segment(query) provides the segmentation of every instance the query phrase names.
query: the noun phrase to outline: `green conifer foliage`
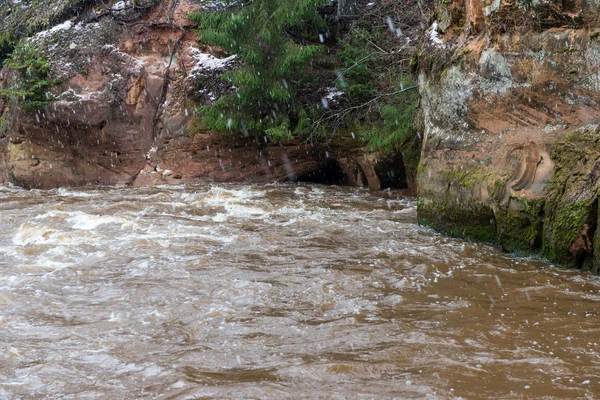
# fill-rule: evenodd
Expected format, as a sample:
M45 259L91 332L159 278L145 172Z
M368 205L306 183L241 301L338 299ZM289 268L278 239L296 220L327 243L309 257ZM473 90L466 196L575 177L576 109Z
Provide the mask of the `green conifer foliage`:
M20 107L26 110L35 110L43 108L53 100L53 96L49 93L50 89L54 86L55 82L49 79L50 65L49 61L38 51L35 46L26 42L23 42L15 48L5 61L4 65L17 72L17 76L11 81L7 89L0 89L0 95L10 98L16 99L20 101Z
M347 116L346 124L353 127L359 138L363 139L369 150L387 153L397 151L406 146L409 141L416 136L415 116L418 100L418 95L412 77L404 72L400 66L390 68L388 63L396 61L392 51L383 51L381 46L392 46L396 44L395 38L389 39L390 34L387 26L374 26L368 21L358 21L348 34L340 40L338 52L340 63L337 73L338 78L336 82L337 87L343 90L348 101L353 105L361 108L361 117L357 117L356 113Z
M336 84L338 88L345 90L347 97L352 101L358 101L367 99L373 97L378 92L374 82L383 74L377 68L377 64L382 62L377 58L378 52L369 43L377 41L377 37L363 27L359 27L350 31L341 41L339 45L338 55L340 59L340 67L337 71L338 77Z
M208 129L236 134L266 133L275 140L285 140L301 134L309 125L307 112L297 98L298 90L309 82L314 73L311 61L325 49L319 41L328 30L327 24L319 13L319 7L328 4L331 0L253 0L221 11L195 14L190 17L199 24L199 36L202 43L223 48L227 53L238 55L241 65L222 76L237 88L235 93L220 97L213 105L200 108L199 112L202 122Z
M377 108L382 122L373 124L368 127L359 127L358 132L359 136L366 140L369 149L375 151L391 152L396 151L406 142L414 137L416 130L414 123L414 115L417 102L416 98L417 96L416 92L408 92L402 96L398 96L394 98L388 103Z

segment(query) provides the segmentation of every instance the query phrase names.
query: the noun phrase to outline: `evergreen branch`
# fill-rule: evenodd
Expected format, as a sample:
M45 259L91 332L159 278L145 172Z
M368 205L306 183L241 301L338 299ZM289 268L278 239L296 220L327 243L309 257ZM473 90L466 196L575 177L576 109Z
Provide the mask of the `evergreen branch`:
M334 82L335 82L341 79L340 78L341 75L343 78L344 74L345 74L354 68L360 65L365 61L374 55L378 53L377 52L373 52L369 54L361 59L357 61L349 67L342 72L340 72L340 77L339 75Z
M333 120L336 128L340 126L350 112L364 108L371 105L381 99L387 97L392 97L399 94L417 89L418 85L413 85L413 86L392 92L380 94L374 97L368 101L359 105L348 107L340 111L332 111L328 114L323 114L319 120L312 124L311 128L311 132L307 141L313 142L315 137L314 137L322 123Z

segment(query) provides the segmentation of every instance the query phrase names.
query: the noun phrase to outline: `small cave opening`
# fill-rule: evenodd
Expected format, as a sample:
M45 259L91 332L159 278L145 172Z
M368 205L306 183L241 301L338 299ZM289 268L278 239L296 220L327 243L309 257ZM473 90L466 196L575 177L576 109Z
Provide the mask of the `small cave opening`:
M381 159L374 165L375 172L380 182L380 189L404 189L408 188L408 185L403 157L401 153L394 153L385 159Z
M321 166L317 170L305 173L297 177L297 182L317 183L329 185L342 185L347 183L348 179L346 173L339 163L335 160L331 159Z
M578 7L581 8L581 6L577 0L562 0L562 9L564 12L571 13L576 11Z

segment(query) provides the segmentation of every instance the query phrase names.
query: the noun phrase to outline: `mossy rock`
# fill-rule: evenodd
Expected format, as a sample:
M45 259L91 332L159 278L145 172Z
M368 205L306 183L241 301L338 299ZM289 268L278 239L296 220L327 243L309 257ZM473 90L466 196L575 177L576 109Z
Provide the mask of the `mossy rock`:
M498 236L500 243L505 250L520 254L526 254L539 253L542 246L544 207L545 201L543 198L539 199L525 199L517 197L511 197L506 205L499 210L496 214L499 229Z
M598 195L600 191L600 136L596 126L587 126L571 132L562 140L557 143L552 153L552 157L556 164L553 178L549 188L545 207L543 252L544 256L552 261L563 265L580 267L591 263L591 250L587 254L577 254L571 247L582 235L582 231L586 225L590 236L596 231L597 221Z
M495 216L493 210L481 202L463 202L459 205L444 200L435 202L419 200L417 204L417 211L419 224L430 227L454 237L462 238L478 242L490 243L497 242L497 228Z
M419 222L451 235L478 241L499 243L507 250L523 255L539 255L560 266L600 269L600 233L598 229L598 210L600 190L600 128L595 125L588 125L570 132L555 144L551 156L555 166L552 179L543 195L525 192L513 194L508 197L506 175L495 176L484 167L469 166L453 167L437 173L436 183L419 192L418 209ZM420 175L424 176L429 167L421 163L418 170ZM487 189L491 195L486 198L482 197L478 189ZM446 191L439 191L439 187L446 187Z

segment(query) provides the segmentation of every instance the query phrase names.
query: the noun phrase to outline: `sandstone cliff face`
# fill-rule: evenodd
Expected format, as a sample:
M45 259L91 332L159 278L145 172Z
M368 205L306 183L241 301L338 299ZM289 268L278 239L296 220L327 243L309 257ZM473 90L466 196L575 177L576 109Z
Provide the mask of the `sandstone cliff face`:
M600 52L598 6L594 1L551 2L528 2L468 0L454 2L438 7L433 25L427 32L427 44L419 55L420 73L419 77L425 128L419 176L419 219L423 223L453 234L479 240L500 242L507 250L541 254L552 261L571 266L600 266L600 243L600 233L597 229L600 157L598 119L600 108Z
M53 76L62 82L52 90L58 100L37 113L19 110L15 102L0 103L0 117L4 121L0 127L0 184L15 184L30 188L48 188L67 185L103 184L120 185L147 185L204 181L233 181L272 182L301 179L318 181L320 176L337 182L380 189L382 184L378 176L378 155L363 153L356 142L333 145L296 142L283 145L270 143L263 137L234 138L196 129L190 127L195 107L209 103L222 93L232 89L218 77L236 63L235 56L224 55L213 49L201 47L187 14L212 6L210 2L194 0L148 0L144 2L79 0L75 1L60 0L41 5L30 0L0 5L0 14L5 16L0 27L28 36L51 61ZM0 85L6 85L13 72L4 68L0 76ZM393 184L399 187L406 186L406 178L401 172Z

